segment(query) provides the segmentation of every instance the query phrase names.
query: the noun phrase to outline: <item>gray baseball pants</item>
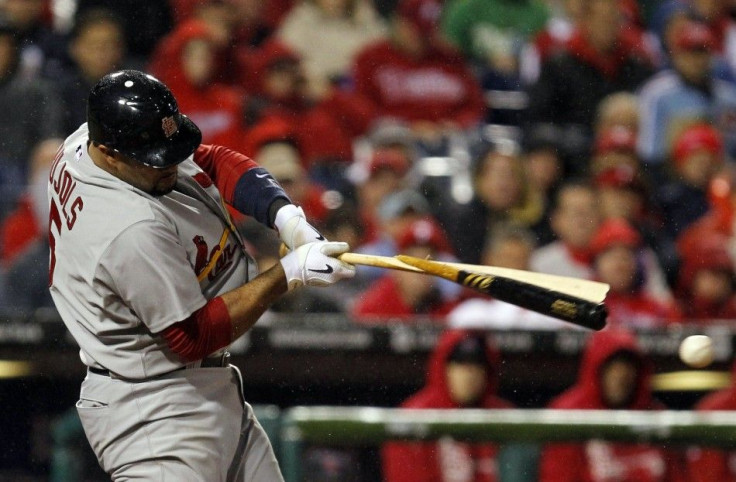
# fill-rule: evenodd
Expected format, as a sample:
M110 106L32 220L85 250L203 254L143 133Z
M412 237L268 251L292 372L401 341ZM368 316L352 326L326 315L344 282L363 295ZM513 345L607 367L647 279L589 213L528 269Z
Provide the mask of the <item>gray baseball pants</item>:
M89 372L83 383L77 408L87 437L102 467L114 481L142 480L147 481L205 482L220 481L279 482L283 480L271 445L265 432L256 419L250 406L242 398L242 384L238 368L201 368L181 370L143 382L128 382Z

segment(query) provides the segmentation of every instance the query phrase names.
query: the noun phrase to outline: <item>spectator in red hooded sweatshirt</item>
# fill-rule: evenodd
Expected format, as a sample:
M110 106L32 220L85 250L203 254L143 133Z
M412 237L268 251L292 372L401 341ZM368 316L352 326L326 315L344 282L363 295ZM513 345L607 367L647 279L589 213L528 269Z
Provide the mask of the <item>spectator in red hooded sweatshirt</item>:
M480 87L460 54L441 41L439 36L438 23L442 8L436 0L400 0L391 20L390 39L373 44L365 48L356 58L354 78L356 91L371 100L377 108L379 117L394 119L409 124L417 138L428 143L435 143L446 134L475 126L484 116L486 108Z
M152 74L168 85L176 97L181 111L186 113L202 130L203 142L214 143L237 149L242 130L241 117L243 106L244 93L237 88L214 82L217 47L211 28L205 23L197 20L191 20L181 24L162 40L152 57L149 69Z
M510 403L496 395L498 380L497 372L500 366L500 357L483 334L463 330L453 330L444 332L429 359L425 387L401 404L401 408L424 409L447 409L470 408L496 409L513 407ZM473 444L456 441L449 437L435 442L388 442L382 448L383 480L387 482L494 482L499 480L496 458L498 449L494 444Z
M682 255L682 264L677 291L677 298L684 316L691 322L736 319L736 272L733 261L727 250L726 238L724 236L712 235L707 237L700 238L695 242L690 244L687 250Z
M656 297L656 293L646 284L650 273L644 260L641 235L624 219L610 219L603 222L591 241L590 249L593 260L593 266L596 279L610 285L610 290L605 300L608 311L608 325L614 327L641 328L664 327L671 321L680 319L680 314L673 303Z
M717 450L710 447L694 447L687 450L688 474L691 482L736 482L736 451ZM736 363L734 363L731 370L732 374L732 382L729 386L704 397L695 405L694 410L699 411L736 411Z
M593 334L589 339L583 356L576 384L556 398L548 406L553 409L590 410L624 409L631 410L658 410L665 407L653 398L650 385L652 365L629 332L614 330L604 330ZM632 482L670 482L684 480L684 464L680 453L663 448L642 443L624 443L590 440L583 443L549 444L543 448L540 464L540 482L594 482L601 481Z

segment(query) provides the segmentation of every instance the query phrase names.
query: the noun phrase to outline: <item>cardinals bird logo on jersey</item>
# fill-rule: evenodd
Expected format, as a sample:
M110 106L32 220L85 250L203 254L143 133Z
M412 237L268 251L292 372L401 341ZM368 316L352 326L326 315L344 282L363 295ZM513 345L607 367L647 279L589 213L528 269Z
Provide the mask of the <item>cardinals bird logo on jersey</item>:
M226 244L228 229L224 231L219 244L215 245L211 250L203 236L199 235L195 236L192 240L196 247L197 254L196 254L194 270L200 282L206 277L211 281L221 273L226 270L232 265L235 255L237 247L231 244Z

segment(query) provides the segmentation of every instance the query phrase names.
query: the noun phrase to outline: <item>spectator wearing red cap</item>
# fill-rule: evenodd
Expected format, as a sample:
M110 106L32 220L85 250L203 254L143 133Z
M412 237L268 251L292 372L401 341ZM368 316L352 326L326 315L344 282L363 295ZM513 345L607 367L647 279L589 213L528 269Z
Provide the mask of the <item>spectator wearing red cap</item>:
M357 321L368 322L386 322L396 319L403 321L409 321L420 315L442 322L447 314L457 303L457 299L445 300L438 286L438 278L431 276L397 270L389 270L386 274L370 285L365 292L359 294L352 312ZM429 257L435 259L447 256L450 246L441 228L433 220L425 218L411 223L397 238L397 248L402 254L422 258Z
M425 197L416 190L405 188L389 192L384 197L377 199L377 209L375 213L376 236L372 241L361 244L355 248L356 252L364 254L384 256L393 256L401 253L401 237L406 234L409 227L422 220L429 220L434 227L436 219L430 214L430 206ZM353 283L359 283L366 285L376 280L385 274L385 270L380 268L367 266L362 268L353 279ZM444 299L454 299L461 291L460 286L448 280L438 279L437 285ZM373 164L379 178L396 177L398 173L394 170L397 166L390 164L386 164L382 162ZM458 260L446 248L437 254L439 260L453 262ZM374 161L380 161L382 157L374 157Z
M442 6L435 0L400 0L391 20L391 40L378 42L367 47L356 58L354 69L355 90L373 102L380 117L401 121L409 124L417 138L428 144L438 143L445 135L459 129L466 129L477 125L485 114L485 102L478 83L460 55L439 40L437 26Z
M552 122L571 130L570 140L577 137L576 154L586 160L594 135L593 129L598 105L608 95L617 92L634 92L652 73L651 63L639 37L627 28L619 9L619 2L615 0L590 0L583 3L582 21L560 54L551 57L542 64L538 81L529 87L529 106L524 118L527 125L543 122ZM578 170L571 174L582 175L586 164L582 161L577 163Z
M637 144L636 132L624 126L614 126L603 130L596 137L590 162L590 173L594 176L605 170L623 167L637 173L641 171L641 164L636 151L636 142Z
M724 155L721 135L713 126L706 124L696 124L684 129L675 139L673 144L670 167L670 182L660 187L656 194L658 203L662 209L664 225L667 232L674 238L709 210L708 189L712 180L724 164Z
M700 322L707 322L715 320L731 320L736 319L736 272L733 261L727 250L727 238L720 236L710 236L690 245L687 250L682 256L682 264L677 291L677 299L684 315L689 321Z
M680 319L680 313L673 304L657 300L644 289L648 274L641 260L642 241L640 235L623 219L609 219L601 224L590 245L596 279L610 285L610 290L605 300L608 311L608 325L612 327L643 328L665 327L668 322Z
M625 219L642 237L643 245L640 255L648 273L646 288L653 296L671 302L672 296L669 285L676 282L678 267L678 258L674 242L670 237L663 234L661 228L661 220L657 209L651 204L648 186L641 175L626 165L604 169L596 175L593 182L598 194L598 201L603 219Z
M483 334L464 330L450 330L443 333L428 360L425 385L401 404L401 408L422 409L488 409L513 408L511 403L497 396L498 384L498 371L501 365L499 353ZM405 442L393 441L383 445L381 455L384 482L427 482L431 481L476 482L495 482L501 480L502 469L497 463L498 445L488 443L469 443L445 437L439 441L417 442Z
M662 178L667 159L671 156L675 138L682 126L700 122L711 123L723 136L724 150L729 155L736 153L736 131L733 126L736 115L736 87L733 83L716 78L713 73L713 65L715 41L707 25L694 21L688 21L681 24L674 33L674 40L671 55L671 68L663 71L651 78L642 88L639 94L640 117L641 121L638 144L639 154L652 171L660 171L658 182Z

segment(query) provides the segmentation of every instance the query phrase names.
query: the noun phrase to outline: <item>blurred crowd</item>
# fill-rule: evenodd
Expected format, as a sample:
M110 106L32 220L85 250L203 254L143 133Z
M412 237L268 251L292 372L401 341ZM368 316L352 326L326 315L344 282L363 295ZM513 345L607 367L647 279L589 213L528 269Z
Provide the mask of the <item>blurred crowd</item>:
M328 239L347 241L355 252L383 255L404 254L592 279L611 284L607 302L611 327L656 328L683 321L702 323L736 318L736 170L736 0L182 0L4 0L0 2L0 189L0 306L4 312L25 313L52 306L47 289L47 172L60 141L85 121L87 92L103 74L126 67L146 70L170 86L184 112L202 129L204 141L241 151L268 169ZM285 295L270 311L284 313L343 312L359 322L409 321L419 316L457 327L559 329L565 324L474 294L432 277L360 267L356 278L326 290L306 289ZM258 262L267 267L278 258L277 237L234 212Z
M203 141L241 151L269 170L327 239L347 241L355 252L380 255L402 254L584 278L608 283L609 329L589 338L577 383L550 404L562 409L662 409L650 389L651 363L627 330L659 328L675 323L732 323L736 311L736 0L0 0L0 313L25 316L53 306L48 292L47 173L61 141L85 122L87 93L101 76L124 67L148 71L170 86L181 108L202 130ZM430 357L425 387L403 404L412 408L512 407L496 394L499 354L475 328L569 329L573 326L465 290L439 278L361 266L355 279L324 289L305 288L288 293L271 308L270 314L343 313L359 324L432 320L449 328ZM528 467L541 480L736 480L732 454L702 449L676 451L659 446L594 442L545 446ZM388 443L381 452L385 480L439 480L439 472L455 480L496 481L498 447L443 439L436 444ZM232 212L263 269L278 261L280 243L274 233ZM734 409L735 388L704 397L697 409Z

